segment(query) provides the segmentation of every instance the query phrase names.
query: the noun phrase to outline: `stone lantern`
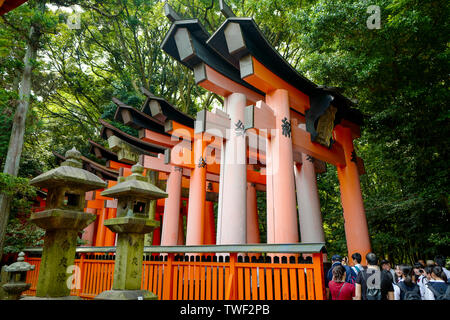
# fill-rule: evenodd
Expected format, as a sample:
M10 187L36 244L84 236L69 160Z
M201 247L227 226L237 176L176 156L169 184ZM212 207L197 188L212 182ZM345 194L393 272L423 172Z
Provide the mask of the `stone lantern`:
M113 284L112 290L102 292L94 299L103 300L153 300L158 298L154 293L145 290L141 290L142 268L144 243L144 235L153 231L153 229L159 226L159 222L148 218L148 210L150 205L150 201L168 197L168 194L149 182L147 178L143 176L144 167L139 164L135 164L131 169L132 173L128 178L121 177L118 184L102 192L101 195L118 199L117 214L116 218L105 220L104 225L114 232L118 234L117 242Z
M67 268L74 264L78 233L95 221L97 215L84 212L85 202L85 192L106 187L106 183L96 175L82 169L81 154L74 148L65 153L66 160L58 167L40 175L31 180L30 184L47 190L46 210L32 214L30 220L46 231L44 238L44 243L36 293L36 298L48 298L73 299L78 297L70 297L70 286L66 283L69 276Z
M21 251L18 256L17 262L5 267L4 271L8 272L9 280L7 283L2 286L4 290L7 294L6 300L19 300L22 293L30 288L31 284L25 282L26 280L26 273L31 270L34 270L35 266L28 263L24 261L25 254Z

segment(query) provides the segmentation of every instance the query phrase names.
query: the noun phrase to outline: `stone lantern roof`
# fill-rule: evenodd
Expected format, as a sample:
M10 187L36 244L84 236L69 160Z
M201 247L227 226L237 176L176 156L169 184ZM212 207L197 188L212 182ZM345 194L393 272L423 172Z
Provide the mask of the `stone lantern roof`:
M143 176L144 167L140 164L136 164L131 168L132 174L125 178L119 178L119 183L112 187L102 192L101 195L115 198L127 196L135 197L139 197L151 200L154 200L168 197L168 194L159 188L149 182L147 178Z
M17 262L10 264L12 265L6 266L4 270L7 272L26 272L32 270L34 270L35 266L30 264L29 263L24 261L24 256L26 255L22 252L20 252L18 256Z
M92 190L94 189L105 188L107 184L100 178L92 173L82 169L81 153L74 148L72 150L68 150L65 155L66 161L62 162L60 167L55 168L34 178L30 182L31 185L42 188L53 188L61 186L75 186L81 189Z

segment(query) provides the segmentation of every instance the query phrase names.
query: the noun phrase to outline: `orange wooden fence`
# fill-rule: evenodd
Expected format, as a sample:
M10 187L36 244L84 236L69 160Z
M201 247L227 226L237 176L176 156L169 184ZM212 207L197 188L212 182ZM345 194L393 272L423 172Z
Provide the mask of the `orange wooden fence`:
M201 258L190 256L191 261L185 261L190 257L169 252L163 256L157 255L148 256L143 263L142 274L142 289L155 292L161 300L324 300L324 282L322 253L312 253L312 263L299 263L297 258L291 257L289 263L284 259L275 258L275 262L264 262L262 258L257 261L247 262L248 258L244 260L235 252L231 252L225 260L211 256ZM78 257L75 261L75 271L72 277L73 288L70 293L85 299L92 299L102 291L110 290L112 286L114 267L114 255L110 253L104 254L96 254L78 253ZM35 294L41 258L29 257L25 260L37 267L27 274L27 282L31 284L31 288L23 294L28 295Z

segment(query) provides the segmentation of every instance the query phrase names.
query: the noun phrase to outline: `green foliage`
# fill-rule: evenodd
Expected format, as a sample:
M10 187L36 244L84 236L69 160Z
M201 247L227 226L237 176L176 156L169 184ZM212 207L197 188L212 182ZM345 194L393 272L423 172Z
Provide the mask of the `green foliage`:
M100 118L105 120L109 123L113 125L126 133L131 135L135 137L139 137L138 130L137 130L113 119L117 109L117 105L113 102L111 102L103 107L104 111ZM142 105L144 99L132 93L128 92L118 91L114 96L121 101L127 105L131 106L139 110Z
M24 223L17 219L11 219L8 224L6 231L5 245L4 249L4 253L16 253L21 251L27 247L35 247L43 245L43 238L45 231L38 227L30 223Z
M15 206L19 208L24 209L28 206L27 199L33 199L36 195L36 189L29 185L29 180L25 178L17 177L8 174L0 173L0 191L5 194L9 196L16 196L21 199L17 201L22 200L25 202L16 202L20 205ZM22 205L19 204L22 203Z
M11 211L6 231L5 244L4 253L11 253L18 252L29 246L43 245L41 239L44 234L43 230L31 224L27 223L27 221L31 213L31 206L36 196L36 188L29 185L29 180L25 178L16 177L6 174L0 173L0 192L7 194L8 196L12 196Z
M257 197L257 202L258 218L260 234L260 242L263 243L267 243L267 219L266 210L267 206L266 201L266 193L261 191L257 191L256 193Z

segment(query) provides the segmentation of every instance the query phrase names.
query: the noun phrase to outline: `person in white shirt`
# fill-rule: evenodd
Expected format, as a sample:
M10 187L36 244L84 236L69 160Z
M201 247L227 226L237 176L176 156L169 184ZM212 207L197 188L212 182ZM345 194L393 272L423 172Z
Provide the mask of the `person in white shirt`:
M446 283L447 279L442 267L438 266L436 266L432 268L430 281L427 283L426 288L424 294L424 300L436 300L436 298L433 292L434 291L430 289L430 285L435 290L441 293L441 294L445 292L447 288L448 284Z
M394 284L398 283L402 277L403 273L400 268L400 265L396 265L396 267L394 271L395 273L394 279L393 280Z
M420 288L422 300L425 300L425 293L427 286L426 286L429 281L432 280L432 275L431 277L433 266L426 266L424 269L424 274L423 272L424 277L421 280L421 282L419 286Z
M416 262L413 268L415 280L416 284L419 286L422 298L423 299L424 299L425 285L428 281L426 276L423 264L419 262Z
M450 279L450 272L449 270L445 268L446 262L445 256L439 255L435 257L434 260L436 264L437 265L441 267L447 278L448 279Z

